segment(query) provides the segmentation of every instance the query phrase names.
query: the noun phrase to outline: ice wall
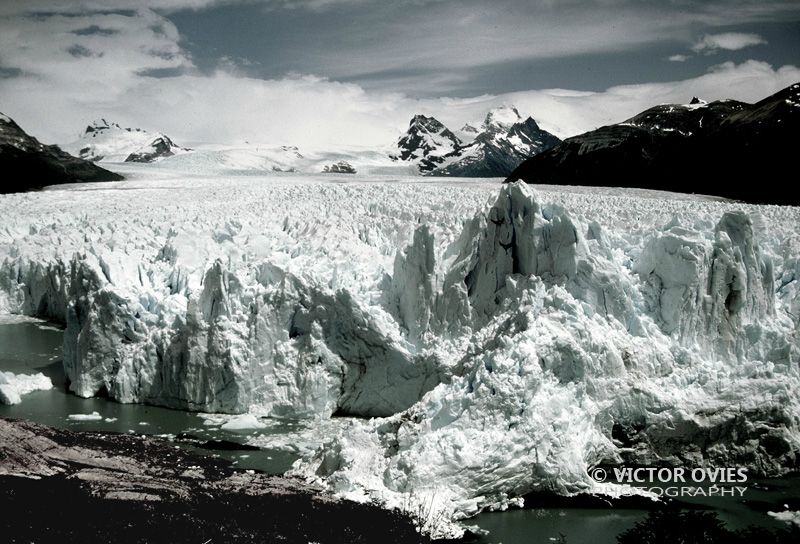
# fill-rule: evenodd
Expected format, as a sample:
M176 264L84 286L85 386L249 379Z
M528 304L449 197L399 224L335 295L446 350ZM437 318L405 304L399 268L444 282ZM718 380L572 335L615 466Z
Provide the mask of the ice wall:
M376 498L403 509L410 503L433 504L434 516L457 519L487 508L505 508L529 491L546 489L565 494L588 492L613 494L618 491L593 481L586 473L591 466L604 463L746 466L756 473L778 473L797 466L800 417L797 330L796 318L776 311L773 261L760 250L750 215L740 211L724 212L713 230L713 237L671 223L649 235L635 258L626 260L611 248L600 224L581 222L561 207L544 204L527 185L513 184L502 188L496 202L464 226L456 258L438 268L431 264L430 235L425 226L417 228L411 244L396 260L395 279L401 278L412 298L399 299L400 316L410 330L450 331L434 339L459 354L450 380L437 386L412 407L389 418L363 423L359 433L349 428L315 456L296 465L296 473L320 479L338 493L355 499ZM433 531L452 536L453 527L439 524ZM432 294L437 277L444 277L439 292Z
M280 417L377 416L347 426L294 470L352 498L380 500L391 506L431 505L445 521L515 504L528 491L547 488L560 493L615 492L592 481L585 470L598 463L742 464L772 475L797 465L800 376L798 372L800 213L797 209L561 190L538 193L525 185L448 185L413 182L340 185L315 180L286 183L235 180L218 202L219 179L134 186L140 198L128 199L122 192L75 193L72 209L51 193L12 196L0 203L8 223L0 234L0 305L5 311L52 318L65 322L65 366L72 390L83 397L103 392L122 402L145 402L195 410L260 414ZM163 204L165 190L177 204ZM444 534L458 530L445 522Z

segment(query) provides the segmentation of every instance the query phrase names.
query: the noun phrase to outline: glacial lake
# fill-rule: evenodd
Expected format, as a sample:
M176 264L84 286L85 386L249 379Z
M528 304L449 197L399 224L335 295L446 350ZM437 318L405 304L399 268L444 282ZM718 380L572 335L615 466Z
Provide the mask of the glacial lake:
M175 442L181 447L186 447L204 455L216 455L234 462L238 468L255 469L274 474L282 474L297 458L297 454L286 447L286 436L303 429L304 422L276 422L264 430L238 432L221 430L218 426L208 424L208 419L194 413L143 405L121 404L102 398L82 399L68 392L65 387L65 378L61 363L62 329L42 321L0 317L0 370L26 374L41 372L51 378L55 388L48 391L37 391L24 396L20 404L10 406L0 405L0 417L22 418L64 429L156 435L169 439L181 433L188 433L202 440L224 440L243 443L252 435L260 433L266 438L283 439L284 447L254 451L230 451L208 450L189 444ZM567 542L615 543L618 534L632 527L648 514L644 509L592 508L528 508L482 514L466 523L490 531L478 541L485 544L529 544L533 542L557 542L561 534ZM691 501L695 506L713 510L729 528L737 529L752 525L780 528L786 525L765 514L768 505L772 510L783 511L783 504L800 505L800 475L774 480L751 481L743 499L726 497L695 499ZM88 421L77 421L67 418L71 414L89 414L98 412L103 419Z

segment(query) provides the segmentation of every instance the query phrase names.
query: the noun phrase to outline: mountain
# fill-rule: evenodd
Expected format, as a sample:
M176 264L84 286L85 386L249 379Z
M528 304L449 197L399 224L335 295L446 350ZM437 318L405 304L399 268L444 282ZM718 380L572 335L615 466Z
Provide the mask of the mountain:
M392 160L386 147L379 149L365 147L333 146L305 148L301 151L298 147L290 145L275 145L243 142L235 145L205 144L189 153L183 153L161 159L147 166L148 170L156 170L206 175L239 175L247 173L256 175L293 173L316 174L324 172L326 167L331 171L353 170L360 174L377 174L410 175L419 171L414 163ZM348 167L339 163L348 163Z
M566 140L559 145L524 162L509 177L507 181L522 180L531 183L633 187L708 194L757 203L800 204L800 192L787 179L786 173L795 170L796 137L800 129L800 84L795 84L754 104L728 100L705 103L695 98L689 105L662 105L651 108L621 123L604 127Z
M92 163L72 156L53 145L45 145L27 134L10 118L0 113L0 169L5 180L0 186L0 193L20 192L50 185L66 183L123 180L122 176L99 167Z
M475 138L481 131L480 127L475 124L467 122L459 131L455 132L458 137L462 142L467 143L473 142Z
M393 158L405 161L410 161L418 164L419 172L430 172L444 161L443 157L460 149L462 143L456 135L435 118L422 115L415 115L412 119L406 132L396 143L397 152L392 154Z
M472 177L502 177L513 171L521 162L558 144L560 139L539 127L533 118L529 117L524 121L515 107L504 106L490 111L471 144L467 145L446 157L443 164L432 172L433 175Z
M504 106L490 110L481 126L468 122L455 134L435 118L417 114L411 121L408 130L396 143L397 151L392 158L415 163L420 173L444 176L477 177L502 177L507 175L524 160L561 142L558 138L540 128L532 118L523 119L514 106Z
M322 172L325 173L334 173L355 174L358 172L351 164L344 160L341 160L337 162L330 165L325 165Z
M101 119L95 121L86 128L82 136L77 140L65 146L67 150L82 158L92 161L125 162L151 162L185 152L189 150L176 145L169 137L161 133L153 133L137 128L123 128L118 124Z

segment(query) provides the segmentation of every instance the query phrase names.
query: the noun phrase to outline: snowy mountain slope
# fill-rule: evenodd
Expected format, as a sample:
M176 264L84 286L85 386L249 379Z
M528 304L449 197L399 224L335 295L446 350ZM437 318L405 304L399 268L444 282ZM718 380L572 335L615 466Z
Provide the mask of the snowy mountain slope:
M463 143L468 144L472 142L475 138L481 131L478 124L467 122L462 128L455 132L456 135Z
M396 149L392 154L393 158L413 163L420 172L428 172L436 168L443 161L443 157L455 152L463 145L460 139L435 118L422 115L415 115L410 122L408 130L395 144Z
M540 128L532 118L523 119L514 106L503 106L489 111L480 127L468 122L456 135L434 118L418 115L413 118L407 132L396 142L397 151L392 156L399 160L410 162L420 173L441 176L477 177L505 177L526 159L561 142L558 138Z
M632 462L751 467L751 471L774 474L795 467L800 444L800 343L797 336L800 301L800 209L737 204L663 195L625 196L613 191L562 188L531 190L528 186L425 178L311 177L193 176L129 164L132 174L120 189L13 195L0 198L0 309L65 321L65 366L73 391L86 397L102 391L123 402L148 402L203 411L249 412L280 417L381 416L344 423L324 448L295 466L296 473L322 482L344 496L405 508L424 501L450 520L513 503L530 490L619 493L619 489L592 481L585 470L595 464ZM459 528L445 523L434 530L455 535Z
M348 162L359 174L380 174L384 173L405 174L411 173L412 166L392 160L384 150L353 148L305 149L301 150L294 146L281 146L248 144L241 146L203 145L197 147L194 151L166 158L153 165L155 169L178 173L213 175L240 175L245 174L257 176L267 173L299 173L314 174L323 172L325 168L342 161Z
M79 139L64 146L69 152L86 160L108 162L151 162L188 151L189 150L176 145L167 135L159 133L153 133L137 128L123 128L118 124L102 119L95 121L86 128L83 134Z
M558 144L560 140L553 135L541 129L531 117L523 120L516 108L507 105L490 111L481 126L482 130L477 134L471 143L445 158L442 165L433 171L432 175L478 177L504 177L525 160Z
M572 184L583 183L704 193L755 202L798 205L800 201L800 190L781 182L787 172L795 169L795 140L800 127L800 84L795 84L755 104L726 100L707 103L698 102L686 105L664 105L651 108L624 122L604 127L566 140L559 145L524 162L509 176L509 180L523 180L534 183Z
M45 186L66 183L101 181L117 181L123 179L119 175L99 167L91 163L73 156L63 151L57 146L43 144L23 131L11 118L0 113L0 169L3 173L3 182L0 186L0 193L17 192L40 188Z

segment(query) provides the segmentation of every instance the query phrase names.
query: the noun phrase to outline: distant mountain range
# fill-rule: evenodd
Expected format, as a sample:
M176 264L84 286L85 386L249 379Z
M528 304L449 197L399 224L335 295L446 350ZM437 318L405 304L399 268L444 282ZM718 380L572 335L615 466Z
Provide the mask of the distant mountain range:
M104 169L92 163L70 155L54 145L44 145L21 129L11 118L0 113L0 172L3 172L3 181L0 185L0 193L19 192L56 184L81 182L114 181L123 180L122 176Z
M557 137L539 127L531 116L524 120L516 108L511 105L490 110L480 127L468 123L456 134L435 118L417 115L412 119L406 132L396 143L396 151L391 156L399 161L406 161L415 164L420 173L430 175L472 177L505 177L526 159L552 147L560 142Z
M119 124L101 119L90 124L79 139L64 146L65 150L81 158L95 162L101 161L108 162L143 162L147 163L178 154L190 151L177 145L167 136L161 133L153 133L137 128L123 128Z
M797 136L800 131L800 84L795 84L753 105L728 99L709 103L694 99L688 104L655 106L625 121L561 141L543 129L530 117L524 119L512 105L490 110L482 123L468 123L455 132L433 117L414 115L406 132L389 148L304 151L292 146L212 146L196 151L178 146L164 134L123 127L103 119L90 123L79 139L63 147L77 158L54 146L45 145L25 133L15 122L0 113L0 163L5 177L0 192L11 192L61 183L118 180L122 177L92 163L153 162L153 167L208 175L241 172L286 172L348 174L382 174L417 173L429 176L498 177L541 184L629 187L705 194L761 203L800 204L800 191L791 180Z
M604 127L565 140L560 144L525 161L509 176L507 181L523 180L530 183L632 187L714 195L757 203L800 204L800 191L792 180L797 163L795 156L800 128L800 84L795 84L755 104L727 100L708 103L695 100L685 105L662 105L651 108L621 123Z

